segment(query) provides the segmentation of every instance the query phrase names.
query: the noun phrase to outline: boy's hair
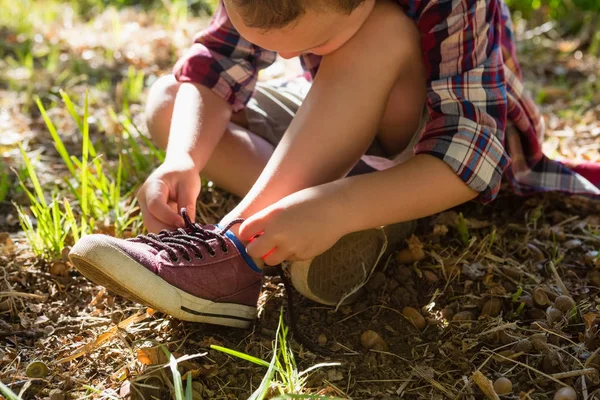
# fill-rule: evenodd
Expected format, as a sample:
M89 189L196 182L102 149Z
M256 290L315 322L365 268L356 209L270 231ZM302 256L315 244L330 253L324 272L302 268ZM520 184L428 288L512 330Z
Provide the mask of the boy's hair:
M366 0L257 0L228 0L227 2L235 6L242 17L247 26L266 30L273 29L282 28L296 20L305 13L307 9L319 10L326 9L332 10L343 13L349 14Z

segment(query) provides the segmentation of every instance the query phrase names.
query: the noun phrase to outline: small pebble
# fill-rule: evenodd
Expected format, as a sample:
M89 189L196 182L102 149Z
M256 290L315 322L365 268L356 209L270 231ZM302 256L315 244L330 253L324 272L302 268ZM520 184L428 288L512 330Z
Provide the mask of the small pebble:
M548 307L546 311L547 321L549 324L553 324L555 322L560 321L563 317L564 315L562 311L556 308L552 307Z
M582 244L581 240L577 239L572 239L572 240L565 241L563 245L568 249L572 249L580 247Z
M518 341L513 349L517 352L529 353L532 349L533 345L531 341L527 339L523 339L519 341Z
M501 310L501 306L502 304L500 299L498 298L490 298L484 305L482 309L482 315L486 316L495 317L499 315Z
M426 281L431 284L437 283L439 280L438 276L433 272L429 270L425 270L424 272L423 270L423 275Z
M557 391L554 397L554 400L577 400L577 394L575 390L571 387L563 387Z
M561 295L556 298L554 302L554 307L565 313L569 312L576 304L574 300L570 297L565 295Z
M457 322L464 321L471 321L475 319L475 315L470 311L462 311L457 313L453 316L452 322L453 321L459 321Z

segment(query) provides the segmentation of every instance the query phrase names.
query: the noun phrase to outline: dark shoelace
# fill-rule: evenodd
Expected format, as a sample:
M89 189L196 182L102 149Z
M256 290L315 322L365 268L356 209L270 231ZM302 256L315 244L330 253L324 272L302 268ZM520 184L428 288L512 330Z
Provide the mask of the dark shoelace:
M185 228L180 228L171 231L163 230L157 234L149 233L129 240L147 244L158 250L165 250L173 262L178 262L178 251L186 261L191 261L192 255L202 260L204 256L202 249L207 252L209 256L213 257L217 254L207 241L215 239L219 242L221 251L228 252L224 235L232 226L242 223L244 219L236 219L220 230L216 231L205 229L200 224L192 222L186 209L182 207L181 214L185 223ZM278 266L263 269L263 275L278 275L283 282L286 294L287 306L286 320L294 338L307 349L319 354L326 355L333 354L328 349L318 348L305 337L297 328L296 314L294 309L291 285L282 267ZM276 274L271 273L276 271Z
M194 257L201 259L205 257L203 250L211 257L216 256L216 252L208 242L209 240L216 239L220 245L220 249L224 254L229 251L226 245L225 232L230 229L233 225L243 222L243 219L237 219L232 221L222 229L217 231L210 230L203 228L200 224L192 222L185 208L182 208L181 213L185 223L185 228L180 228L173 230L163 230L157 234L149 233L129 240L147 244L158 250L164 250L173 262L177 262L180 254L188 263Z

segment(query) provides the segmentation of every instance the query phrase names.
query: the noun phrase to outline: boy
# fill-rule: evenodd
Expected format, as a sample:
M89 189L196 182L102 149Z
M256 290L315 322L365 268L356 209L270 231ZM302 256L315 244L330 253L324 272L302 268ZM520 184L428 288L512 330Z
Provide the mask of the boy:
M137 195L147 229L153 233L128 241L97 235L85 237L71 250L72 261L84 275L124 296L186 320L245 327L253 319L260 285L260 264L276 265L288 259L293 284L301 294L328 305L345 300L369 275L383 252L410 235L416 218L431 215L478 197L483 202L494 200L504 174L518 194L551 190L598 195L600 190L581 175L543 156L540 149L543 127L541 117L522 87L507 7L501 0L225 0L219 7L209 28L197 36L193 48L175 65L174 76L163 77L151 88L147 108L148 128L155 142L166 147L166 160L146 181ZM200 186L200 173L244 199L218 226L201 226L192 222ZM257 71L275 61L275 52L286 59L300 55L306 76L284 85L256 84Z

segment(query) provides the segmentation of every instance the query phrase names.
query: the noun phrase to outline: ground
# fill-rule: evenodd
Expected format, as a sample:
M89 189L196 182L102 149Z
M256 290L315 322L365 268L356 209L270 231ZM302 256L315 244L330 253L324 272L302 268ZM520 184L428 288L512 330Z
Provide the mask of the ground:
M162 154L147 143L140 109L148 87L156 77L168 72L195 32L206 24L206 17L191 17L170 1L168 12L133 8L95 10L93 18L72 7L73 3L47 2L42 13L33 1L23 8L0 2L6 18L0 25L0 143L4 166L0 179L0 336L0 380L23 398L113 398L129 394L136 398L175 398L178 389L161 344L178 358L177 368L184 378L191 377L194 399L247 399L259 386L268 368L210 349L217 344L270 362L281 313L296 315L297 329L282 343L292 349L300 371L323 362L340 363L314 370L304 382L293 381L284 392L362 399L496 398L491 383L504 376L512 382L512 390L503 399L551 399L560 387L573 386L579 399L600 399L600 338L600 201L551 193L524 199L513 195L507 186L492 205L471 203L420 221L416 234L381 263L356 303L336 309L316 304L293 293L293 311L287 308L285 287L279 277L266 277L258 320L250 330L184 323L115 296L82 277L61 255L78 235L92 230L123 235L136 235L142 227L132 194L143 177L158 164ZM520 57L529 90L541 105L547 128L544 150L550 157L600 161L599 60L590 53L585 32L560 39L560 28L531 21L517 24ZM204 181L198 215L203 222L212 223L234 206L237 199ZM35 102L38 95L67 152L79 161L68 167ZM286 380L276 374L268 394L277 395L277 386ZM75 119L68 112L68 98L74 100ZM87 90L89 118L82 118ZM275 67L262 77L283 73ZM35 221L28 233L26 221Z

